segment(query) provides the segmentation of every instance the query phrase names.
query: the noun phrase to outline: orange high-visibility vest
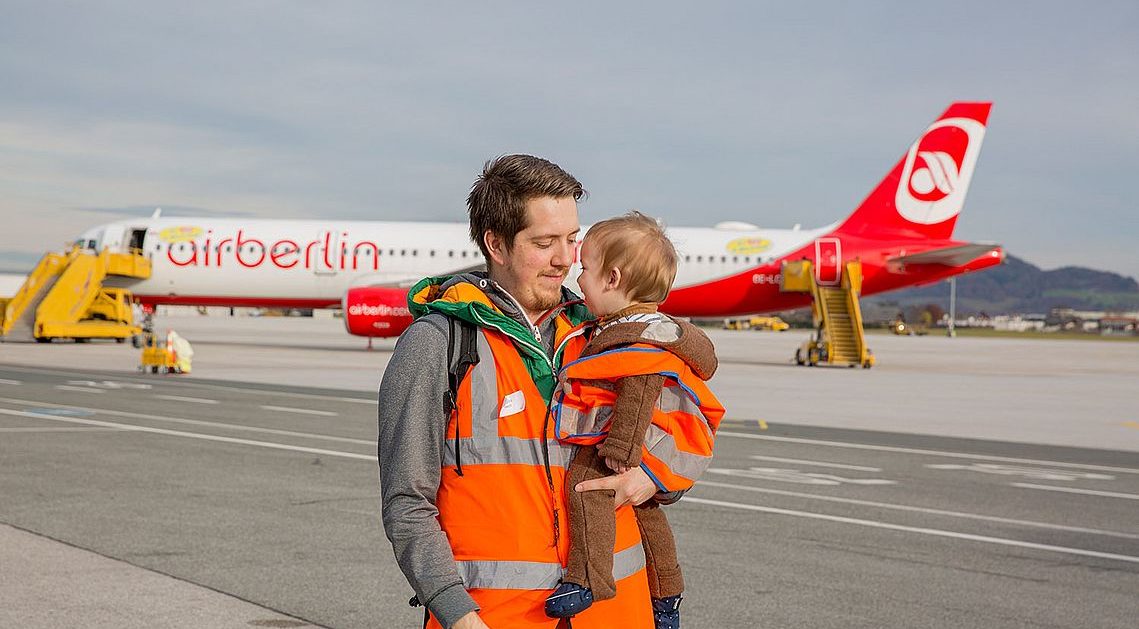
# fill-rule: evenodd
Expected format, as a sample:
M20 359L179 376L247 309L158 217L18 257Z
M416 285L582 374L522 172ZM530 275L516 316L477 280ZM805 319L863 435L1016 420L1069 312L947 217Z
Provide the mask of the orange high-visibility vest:
M666 350L648 344L631 344L568 362L559 375L559 387L555 392L552 410L558 438L564 442L590 446L602 442L607 434L616 398L613 387L599 386L598 382L611 383L623 377L652 374L664 375L665 385L656 403L642 450L642 467L653 479L661 490L669 492L689 489L711 462L716 431L725 412L723 407L707 386L680 357Z
M554 439L552 420L547 421L548 403L539 392L509 336L492 329L480 328L477 337L479 362L471 367L458 388L457 407L448 424L441 480L437 496L438 520L450 543L461 579L480 608L480 617L493 629L557 627L560 619L548 618L544 611L544 601L560 581L568 555L569 536L565 502L565 470L575 449ZM614 565L618 597L598 603L572 619L574 629L610 628L651 629L653 625L643 551L632 507L618 509ZM558 318L556 340L567 361L579 356L586 338L564 318ZM548 448L550 479L544 464L543 441ZM428 626L440 627L434 617Z

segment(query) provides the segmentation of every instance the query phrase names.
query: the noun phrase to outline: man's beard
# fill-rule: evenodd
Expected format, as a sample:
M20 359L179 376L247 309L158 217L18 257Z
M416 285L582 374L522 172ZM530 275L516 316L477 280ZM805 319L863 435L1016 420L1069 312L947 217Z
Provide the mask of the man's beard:
M540 295L535 295L535 299L538 303L535 310L540 311L545 311L553 308L559 305L562 301L561 288L559 287L556 293L549 295L544 294Z

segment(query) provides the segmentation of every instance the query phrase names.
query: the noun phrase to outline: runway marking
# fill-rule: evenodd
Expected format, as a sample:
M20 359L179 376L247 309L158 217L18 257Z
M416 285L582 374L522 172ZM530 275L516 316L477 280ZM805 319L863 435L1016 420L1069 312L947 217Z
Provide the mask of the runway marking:
M868 520L761 506L744 504L686 496L682 503L693 503L813 519L935 536L1060 553L1135 563L1139 563L1139 557L1029 542L935 529L894 524L872 520Z
M23 383L20 381L16 380L4 379L0 379L0 384L9 385L20 385Z
M757 460L804 464L813 466L873 472L882 472L881 468L832 463L815 461L755 455L751 455L749 458Z
M285 407L268 405L261 405L260 408L267 410L280 411L285 412L323 416L338 416L338 413L327 411L289 407Z
M700 480L698 487L709 486L824 501L880 508L986 521L1073 532L1096 534L1127 539L1139 539L1139 534L1135 534L1082 527L1039 522L930 508L820 495L809 493L730 484L706 480Z
M106 380L101 381L87 380L71 380L66 384L104 389L152 389L152 384L139 383L128 381L122 382Z
M1139 495L1115 492L1101 491L1075 488L1040 485L1028 483L1010 483L1014 487L1034 489L1086 495L1104 497L1108 497L1139 500Z
M327 400L376 406L379 402L374 398L360 398L301 393L283 390L236 387L214 384L187 382L164 381L163 386L221 390L289 397ZM24 366L5 365L6 370L27 373L34 373L54 375L63 375L90 376L90 372L80 372L51 369L42 369ZM123 381L146 385L142 388L150 388L152 384L135 380Z
M998 456L900 447L830 441L822 440L719 431L717 437L725 436L741 438L846 448L912 454L917 454L955 458L972 459L1034 464L1112 472L1139 474L1139 469L1053 461Z
M98 394L102 394L106 392L104 389L96 389L84 387L80 387L64 385L57 385L53 388L60 390L80 392Z
M1139 422L1133 421L1129 421L1127 422L1123 422L1123 424L1122 425L1127 427L1139 429Z
M1039 468L1033 468L984 463L974 463L969 465L951 464L925 464L924 468L939 470L959 470L972 471L989 474L1013 476L1023 476L1027 478L1041 480L1073 481L1080 480L1114 480L1115 476L1101 474Z
M167 395L157 395L157 394L152 397L159 399L180 402L186 402L204 404L218 404L219 402L213 399Z
M290 431L227 423L206 421L106 409L80 408L54 404L9 398L0 398L2 402L16 403L35 407L40 406L52 408L33 408L28 411L38 417L43 415L68 414L81 413L85 415L99 414L123 417L218 428L236 431L243 431L304 438L375 446L375 439L365 440L302 432Z
M111 431L118 432L122 430L115 428L89 427L83 427L78 426L74 427L8 427L4 428L0 427L0 433L40 433L69 432L96 432Z
M379 459L374 455L367 455L259 441L198 433L186 432L96 420L45 415L38 415L23 411L15 411L7 409L0 409L0 414L4 414L25 417L39 418L55 421L77 423L86 425L120 429L131 432L142 432L190 438L195 439L261 447L329 456L371 461L375 462Z
M707 472L717 474L737 476L755 479L815 485L827 485L831 486L843 484L868 485L894 485L896 481L885 479L866 479L848 478L827 474L802 472L792 469L767 468L763 467L753 467L748 469L710 468Z

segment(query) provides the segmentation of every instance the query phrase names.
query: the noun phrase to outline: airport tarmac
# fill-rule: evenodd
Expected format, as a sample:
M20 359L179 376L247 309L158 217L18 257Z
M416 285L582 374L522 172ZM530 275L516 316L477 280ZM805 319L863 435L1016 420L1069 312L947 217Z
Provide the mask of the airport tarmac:
M723 364L712 385L729 409L712 470L684 500L669 508L688 582L685 627L1131 627L1139 613L1139 424L1131 385L1139 379L1139 344L884 336L871 338L880 364L871 370L794 367L789 359L804 333L712 332ZM375 388L393 343L381 340L370 353L335 320L213 318L164 319L196 346L193 375L155 376L136 372L137 349L110 343L0 346L0 592L0 626L234 626L419 627L421 616L405 604L410 594L380 527L375 462ZM68 566L97 564L85 591ZM19 586L34 567L40 588ZM177 610L227 610L197 618Z

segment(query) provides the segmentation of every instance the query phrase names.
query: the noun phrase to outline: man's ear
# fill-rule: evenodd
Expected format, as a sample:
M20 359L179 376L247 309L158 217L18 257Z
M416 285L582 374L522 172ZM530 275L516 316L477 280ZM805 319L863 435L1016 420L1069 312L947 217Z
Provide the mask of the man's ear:
M486 230L483 235L483 241L491 258L490 261L501 266L505 265L506 259L507 247L505 239L491 230Z

